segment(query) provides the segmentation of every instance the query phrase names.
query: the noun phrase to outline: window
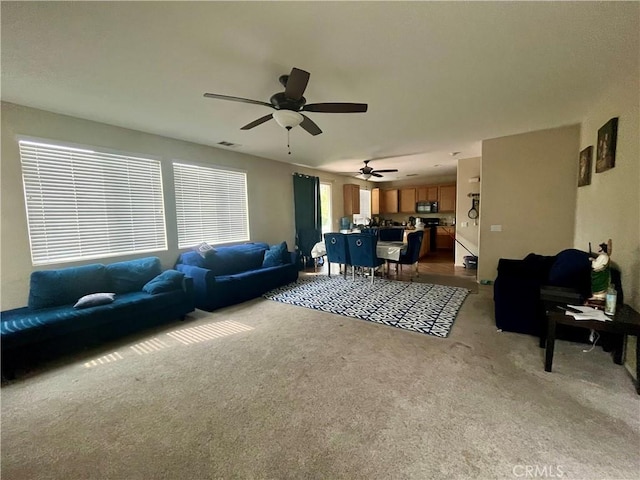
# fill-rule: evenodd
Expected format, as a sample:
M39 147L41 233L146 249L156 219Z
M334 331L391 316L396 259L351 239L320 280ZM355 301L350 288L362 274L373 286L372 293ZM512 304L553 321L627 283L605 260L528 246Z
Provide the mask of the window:
M371 218L371 191L360 188L360 214L354 214L353 219L354 224L358 225L359 224L366 225Z
M321 213L322 229L322 233L328 233L333 231L332 224L332 204L331 200L332 196L332 187L330 183L324 183L320 182Z
M211 244L218 244L245 241L249 241L249 230L246 173L237 171L178 163L173 163L178 231L178 244L180 248L187 248L205 241Z
M167 249L160 161L156 160L22 140L19 143L32 261L33 265L39 265L136 253L148 252Z

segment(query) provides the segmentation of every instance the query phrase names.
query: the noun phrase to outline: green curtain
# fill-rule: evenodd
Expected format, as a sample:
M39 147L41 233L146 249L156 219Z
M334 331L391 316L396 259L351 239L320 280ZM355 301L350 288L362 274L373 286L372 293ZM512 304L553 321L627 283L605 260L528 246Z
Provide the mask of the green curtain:
M321 229L322 225L321 218L320 191L320 178L312 176L294 173L293 179L294 193L295 220L296 236L296 246L298 251L306 265L310 260L310 253L313 245L321 240L322 236Z

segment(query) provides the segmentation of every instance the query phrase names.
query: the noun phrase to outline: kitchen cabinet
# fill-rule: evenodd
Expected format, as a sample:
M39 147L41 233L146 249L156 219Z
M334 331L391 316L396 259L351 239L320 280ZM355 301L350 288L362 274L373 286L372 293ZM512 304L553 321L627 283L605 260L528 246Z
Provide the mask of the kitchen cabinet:
M426 188L426 201L433 201L431 202L439 201L439 186L435 185L431 186L424 187Z
M437 250L453 250L455 241L451 235L455 236L455 226L438 226L436 233L436 246Z
M404 213L414 213L416 210L416 188L404 188L399 190L399 212Z
M344 208L344 215L349 216L360 213L360 196L359 185L355 184L343 184Z
M455 212L456 202L456 184L452 185L440 185L438 188L438 212Z
M399 208L398 197L398 189L390 189L386 190L381 190L381 213L398 213Z
M381 194L381 190L378 188L373 188L371 191L371 215L378 215L382 212L381 199L382 201Z
M429 201L428 199L427 192L427 187L425 186L421 186L416 188L416 202Z

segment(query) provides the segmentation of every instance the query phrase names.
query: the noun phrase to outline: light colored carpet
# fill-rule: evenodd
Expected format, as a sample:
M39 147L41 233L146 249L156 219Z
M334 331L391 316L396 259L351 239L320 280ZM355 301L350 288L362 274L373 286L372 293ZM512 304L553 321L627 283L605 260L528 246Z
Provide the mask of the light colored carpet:
M449 337L444 339L262 299L210 313L198 312L186 321L50 365L2 387L2 479L415 479L522 479L526 468L555 473L556 477L579 479L635 479L640 469L640 402L627 372L599 348L582 354L584 346L558 341L553 374L543 372L543 352L533 337L496 331L492 317L492 288L481 286L478 294L467 297Z

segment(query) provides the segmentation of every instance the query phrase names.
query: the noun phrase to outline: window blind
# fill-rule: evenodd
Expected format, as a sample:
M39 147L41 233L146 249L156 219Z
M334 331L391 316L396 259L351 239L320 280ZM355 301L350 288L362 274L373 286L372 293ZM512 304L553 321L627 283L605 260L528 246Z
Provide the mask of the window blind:
M179 247L184 248L194 246L204 241L210 244L218 244L243 241L249 241L249 236L246 173L217 168L178 163L173 163Z
M36 265L154 251L167 249L160 160L155 160L21 140L19 143L32 261Z

